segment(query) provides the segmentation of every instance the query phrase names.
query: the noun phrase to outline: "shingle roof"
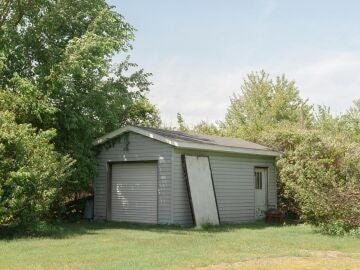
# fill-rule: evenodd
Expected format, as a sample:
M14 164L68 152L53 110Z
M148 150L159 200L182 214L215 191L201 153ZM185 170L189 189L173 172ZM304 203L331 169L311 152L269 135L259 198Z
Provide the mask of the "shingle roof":
M250 154L272 156L277 156L280 154L265 146L240 139L234 138L205 135L202 135L177 131L133 126L126 126L105 135L95 141L93 145L101 145L107 141L119 136L124 133L129 132L137 133L173 146L177 148L190 149L236 153Z
M227 137L223 137L210 135L203 135L170 130L159 129L144 127L137 127L143 129L167 138L175 140L179 142L187 142L205 144L209 144L222 146L242 148L252 149L265 150L272 150L265 146L254 143L244 140L236 138Z

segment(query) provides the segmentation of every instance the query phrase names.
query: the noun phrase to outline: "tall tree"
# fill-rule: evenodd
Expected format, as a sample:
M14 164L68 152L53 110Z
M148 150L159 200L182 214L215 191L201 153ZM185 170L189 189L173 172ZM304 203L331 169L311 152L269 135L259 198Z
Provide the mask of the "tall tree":
M185 121L182 115L180 115L182 114L178 112L177 115L177 122L179 131L186 132L190 131L189 130L188 126L185 123Z
M13 113L7 112L0 112L0 224L20 225L29 229L39 221L58 216L56 210L61 209L62 201L62 192L67 183L67 177L71 175L73 160L66 155L62 155L55 151L51 140L56 134L55 130L37 131L28 124L17 124Z
M343 123L344 128L349 135L355 140L360 143L360 99L356 99L358 100L354 100L353 105L341 118L341 122Z
M241 86L241 95L234 95L222 126L227 135L241 137L262 143L278 150L281 154L277 161L279 197L279 202L285 209L297 212L302 220L321 227L322 232L340 234L359 229L360 223L359 216L360 210L358 202L360 191L359 171L360 157L359 153L360 145L360 101L355 101L353 106L344 115L334 116L330 113L330 108L319 106L313 115L312 107L308 105L306 100L301 99L294 83L287 80L284 76L278 77L273 81L266 72L262 71L248 75Z
M235 135L250 139L255 140L259 137L259 133L265 131L282 122L299 123L304 126L308 125L311 117L310 111L311 107L299 95L299 93L293 81L288 81L284 76L278 76L273 81L265 71L251 73L246 77L241 86L241 94L234 94L231 99L231 103L228 109L223 126L231 135Z
M1 0L0 5L0 85L2 100L0 109L15 112L17 123L30 123L38 129L55 128L58 132L54 140L57 150L65 154L70 154L76 161L76 168L67 186L74 190L84 185L94 175L94 154L91 148L92 142L97 136L127 123L153 125L159 125L158 110L144 97L150 86L149 75L129 61L128 55L134 35L134 28L124 21L123 17L103 0L23 0L13 1ZM115 54L121 54L123 60L115 65L112 59Z
M334 135L338 135L347 136L351 140L355 141L360 142L360 100L354 100L353 104L344 114L336 116L332 115L329 108L323 106L319 106L317 111L315 115L315 125L314 127L324 132L331 133Z

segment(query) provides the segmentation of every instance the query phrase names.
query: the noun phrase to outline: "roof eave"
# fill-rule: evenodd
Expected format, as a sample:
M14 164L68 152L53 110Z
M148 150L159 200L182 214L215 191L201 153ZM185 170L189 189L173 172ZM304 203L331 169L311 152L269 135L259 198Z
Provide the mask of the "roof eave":
M271 156L276 157L280 156L280 153L272 150L251 149L249 148L232 147L216 145L206 144L201 144L181 142L176 148L187 149L200 150L207 151L224 152L228 153L247 154L254 155Z
M178 142L174 140L171 140L167 138L140 128L132 126L127 126L122 128L121 128L107 134L99 138L93 142L94 147L95 146L103 144L107 141L112 139L126 132L132 132L160 141L174 146L178 146Z
M128 126L121 128L107 134L99 138L93 142L93 145L96 146L103 144L107 141L112 139L126 132L133 132L162 142L173 146L177 148L198 150L209 151L223 152L232 153L247 154L269 156L273 156L275 157L280 156L280 153L275 151L270 150L252 149L248 148L232 147L224 146L209 144L204 144L184 142L175 141L154 133L137 127L131 126Z

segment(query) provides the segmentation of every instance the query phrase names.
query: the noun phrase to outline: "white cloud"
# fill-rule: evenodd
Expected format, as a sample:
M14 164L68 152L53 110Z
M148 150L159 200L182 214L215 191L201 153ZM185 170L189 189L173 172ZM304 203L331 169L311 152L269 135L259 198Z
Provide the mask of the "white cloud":
M304 60L300 58L295 61L289 61L285 59L262 66L252 65L240 67L230 67L226 69L188 66L180 65L176 58L163 65L152 68L154 85L151 90L149 97L151 101L158 105L162 117L167 124L176 124L176 113L180 112L188 124L195 124L201 120L214 121L224 119L230 96L235 92L239 92L243 78L249 72L263 68L272 75L284 73L288 79L295 80L302 96L309 99L311 103L327 105L331 107L334 113L339 113L346 110L351 104L353 99L360 97L360 53L330 53L317 58Z
M211 121L222 120L229 104L229 98L234 92L239 90L242 79L248 70L237 70L227 71L207 70L199 68L182 68L174 64L170 64L165 67L153 71L153 80L154 84L149 96L151 101L157 104L160 110L162 117L167 124L176 124L176 113L179 112L184 116L186 122L190 124L194 124L202 120Z
M308 97L312 103L330 106L330 107L334 113L338 114L345 111L351 105L353 100L360 97L360 54L344 52L345 53L337 53L322 57L306 64L301 67L292 70L289 74L296 81L301 94L304 97Z

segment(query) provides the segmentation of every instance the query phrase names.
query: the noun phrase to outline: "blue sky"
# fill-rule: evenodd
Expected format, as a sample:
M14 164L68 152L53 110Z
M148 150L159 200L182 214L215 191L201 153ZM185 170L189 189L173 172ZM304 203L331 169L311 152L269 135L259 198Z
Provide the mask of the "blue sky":
M288 79L295 81L302 97L309 98L309 102L330 106L333 112L338 114L344 111L352 104L352 100L360 97L360 1L292 1L288 0L222 1L187 0L147 1L134 0L122 1L111 0L109 1L137 30L131 59L153 75L151 80L154 84L149 94L150 100L157 105L166 124L176 124L176 113L180 112L189 124L194 124L201 120L211 121L222 120L229 105L229 97L234 93L240 93L240 86L245 75L252 71L263 69L272 75L285 74Z

